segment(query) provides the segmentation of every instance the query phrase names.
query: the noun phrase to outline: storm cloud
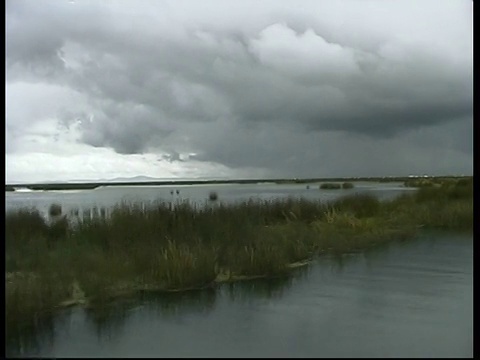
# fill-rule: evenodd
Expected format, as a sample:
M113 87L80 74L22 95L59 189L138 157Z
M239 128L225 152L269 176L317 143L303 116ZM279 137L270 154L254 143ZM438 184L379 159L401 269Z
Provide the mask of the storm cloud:
M122 159L155 154L160 161L183 168L204 169L197 174L220 171L231 176L352 176L407 175L411 173L471 173L473 148L471 133L473 120L473 38L471 1L350 1L139 1L7 0L6 10L7 120L7 169L17 156L28 159L27 154L68 152L109 149L111 156ZM141 175L159 175L158 171L146 167Z

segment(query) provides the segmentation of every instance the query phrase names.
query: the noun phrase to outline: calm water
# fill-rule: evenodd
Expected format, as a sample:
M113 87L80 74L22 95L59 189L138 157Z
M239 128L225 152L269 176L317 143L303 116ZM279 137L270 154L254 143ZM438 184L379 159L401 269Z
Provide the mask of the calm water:
M457 235L428 232L411 241L393 244L359 254L320 258L307 268L298 270L289 278L224 285L216 290L200 291L166 296L154 295L121 300L102 308L88 310L80 308L69 309L43 324L37 324L39 330L21 334L23 346L22 355L57 357L77 356L120 357L395 357L473 357L473 237L469 235ZM7 350L12 355L19 354L19 339L8 339Z
M236 184L214 185L160 186L137 186L103 187L92 190L66 191L6 192L6 211L20 207L36 207L46 214L51 203L61 203L65 214L74 208L110 207L122 201L134 201L147 202L159 200L170 202L190 201L192 203L202 204L206 203L210 191L216 191L219 197L219 201L228 203L250 199L266 200L290 197L302 197L308 199L331 200L343 195L358 193L371 193L382 199L391 198L396 196L403 192L411 192L413 188L405 188L402 183L355 182L355 188L347 190L319 190L319 184L289 184L285 185L269 184L254 184L240 185ZM175 190L180 190L177 196ZM170 195L173 189L175 194Z

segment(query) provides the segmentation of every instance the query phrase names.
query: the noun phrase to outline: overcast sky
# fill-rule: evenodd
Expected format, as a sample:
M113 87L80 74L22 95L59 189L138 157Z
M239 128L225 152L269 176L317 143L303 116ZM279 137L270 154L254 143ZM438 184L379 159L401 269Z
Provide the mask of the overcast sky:
M116 177L147 176L162 178L334 177L424 174L473 174L473 2L469 0L256 0L168 0L6 0L6 183L22 182L111 179Z

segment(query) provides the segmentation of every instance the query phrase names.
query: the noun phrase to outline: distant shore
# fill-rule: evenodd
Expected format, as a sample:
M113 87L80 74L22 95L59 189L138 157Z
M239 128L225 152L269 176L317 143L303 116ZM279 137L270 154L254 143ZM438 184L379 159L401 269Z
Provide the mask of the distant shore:
M415 179L454 179L471 178L472 176L406 176L402 177L359 177L337 178L306 178L302 179L298 178L284 179L245 179L223 180L198 180L144 181L122 182L95 182L73 183L49 183L27 184L5 184L5 191L10 192L14 191L19 188L33 190L90 190L104 186L166 186L189 185L230 184L250 184L265 183L288 184L299 184L325 182L346 182L362 181L381 182L406 182Z

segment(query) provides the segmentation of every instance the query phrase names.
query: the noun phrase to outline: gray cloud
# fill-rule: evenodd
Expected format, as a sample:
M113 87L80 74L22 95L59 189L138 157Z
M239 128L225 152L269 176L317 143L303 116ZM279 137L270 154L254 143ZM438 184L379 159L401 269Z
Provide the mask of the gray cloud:
M123 103L120 105L113 103L104 105L103 109L103 113L97 114L98 118L82 118L81 125L82 135L81 140L88 144L98 147L107 146L113 147L118 152L124 154L141 153L145 147L145 139L153 140L157 136L160 140L173 131L172 126L159 114L151 108L142 104L128 103Z
M121 155L155 151L170 153L170 161L180 161L179 153L196 153L195 160L215 161L230 167L260 167L278 173L314 173L309 163L328 164L318 170L334 174L335 161L351 168L358 162L369 161L359 155L344 161L326 154L337 148L373 154L385 147L397 152L403 146L413 146L419 151L435 151L440 138L450 137L449 148L457 157L464 153L469 164L472 143L463 139L473 118L473 87L472 34L470 4L437 1L433 3L365 1L361 3L346 1L305 2L303 7L288 1L232 3L228 6L218 1L202 2L139 1L138 5L126 7L124 3L49 1L39 3L23 0L8 0L7 5L7 78L8 82L44 82L72 89L87 98L88 108L58 111L56 115L64 125L80 119L80 141L96 147L111 147ZM418 160L396 158L396 163L377 161L378 172L398 166L406 171ZM415 138L417 131L426 134L422 142ZM8 136L14 136L19 127Z

